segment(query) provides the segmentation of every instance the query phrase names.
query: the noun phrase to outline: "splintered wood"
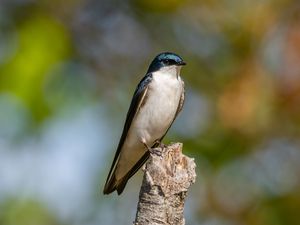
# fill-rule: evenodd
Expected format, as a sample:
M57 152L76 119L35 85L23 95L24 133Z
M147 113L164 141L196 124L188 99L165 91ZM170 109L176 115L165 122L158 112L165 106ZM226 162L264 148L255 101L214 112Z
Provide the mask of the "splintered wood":
M135 222L133 223L136 225L172 225L181 225L185 224L183 213L184 209L184 205L188 189L195 181L196 177L194 160L182 154L182 143L175 143L168 146L155 148L152 152L144 170L144 174L143 181L140 192Z

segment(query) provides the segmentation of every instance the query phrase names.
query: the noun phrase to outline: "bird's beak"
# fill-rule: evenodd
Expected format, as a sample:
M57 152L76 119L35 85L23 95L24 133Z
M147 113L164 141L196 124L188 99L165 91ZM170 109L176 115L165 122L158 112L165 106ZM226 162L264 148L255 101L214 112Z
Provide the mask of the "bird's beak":
M179 62L178 65L183 66L187 64L183 61L181 62Z

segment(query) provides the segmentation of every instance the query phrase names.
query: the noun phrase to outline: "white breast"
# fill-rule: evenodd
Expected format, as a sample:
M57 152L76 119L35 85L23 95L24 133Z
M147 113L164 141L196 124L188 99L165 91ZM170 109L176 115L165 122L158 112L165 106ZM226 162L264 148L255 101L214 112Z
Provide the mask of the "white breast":
M181 79L178 73L178 69L174 67L166 71L159 71L153 73L153 79L149 85L147 95L146 103L141 109L134 123L137 128L137 135L140 139L145 141L150 146L152 146L153 142L160 138L164 135L171 124L175 116L180 100L183 89L183 84Z

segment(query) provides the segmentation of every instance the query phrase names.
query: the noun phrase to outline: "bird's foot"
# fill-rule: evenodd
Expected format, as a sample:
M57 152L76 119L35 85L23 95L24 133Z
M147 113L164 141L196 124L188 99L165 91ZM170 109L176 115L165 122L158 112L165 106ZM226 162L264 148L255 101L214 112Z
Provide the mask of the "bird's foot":
M151 152L151 147L149 147L143 140L142 143L146 149L150 152Z
M160 156L158 157L162 157L162 153L161 148L150 148L149 152L151 153L149 154Z
M161 140L157 140L153 143L156 144L158 144L159 147L163 149L168 147L167 146L166 144L165 146L164 142L163 144Z
M151 154L156 155L161 157L162 156L162 152L163 151L159 150L159 148L152 148L148 146L144 141L143 144L147 149L150 153Z

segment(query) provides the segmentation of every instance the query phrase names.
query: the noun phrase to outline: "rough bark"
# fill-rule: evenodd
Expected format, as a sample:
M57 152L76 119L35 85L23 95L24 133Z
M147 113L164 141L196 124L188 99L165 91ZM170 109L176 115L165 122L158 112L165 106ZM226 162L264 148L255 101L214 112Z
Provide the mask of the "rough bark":
M163 148L160 147L153 150L145 167L143 181L140 192L135 222L133 223L136 225L166 225L170 224L175 225L181 225L185 224L183 213L185 200L188 189L193 182L194 184L196 176L194 160L182 154L182 143L175 143Z

